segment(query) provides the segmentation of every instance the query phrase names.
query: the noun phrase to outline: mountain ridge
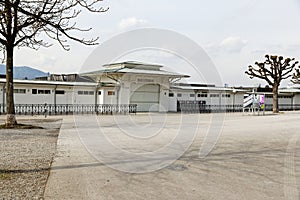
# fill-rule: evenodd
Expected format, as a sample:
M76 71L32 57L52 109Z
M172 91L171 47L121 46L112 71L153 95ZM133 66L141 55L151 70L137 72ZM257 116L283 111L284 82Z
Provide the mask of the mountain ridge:
M27 66L14 66L14 79L19 79L23 80L25 79L32 80L36 78L37 77L46 76L50 74L45 72L44 72L40 70ZM6 66L2 64L0 66L0 75L5 75L6 73Z

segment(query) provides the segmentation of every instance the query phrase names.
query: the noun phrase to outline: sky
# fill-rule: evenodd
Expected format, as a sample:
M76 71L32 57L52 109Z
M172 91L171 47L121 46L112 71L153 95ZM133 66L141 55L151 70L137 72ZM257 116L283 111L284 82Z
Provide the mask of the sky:
M199 45L203 49L214 64L223 82L231 86L252 85L267 85L263 80L255 79L249 79L244 73L248 66L256 61L263 61L265 53L293 57L300 60L300 0L294 0L212 0L208 1L200 0L189 0L185 1L173 0L103 0L103 7L109 7L108 12L97 14L84 12L75 20L82 27L93 27L90 32L84 34L80 33L76 35L86 37L100 37L99 42L100 46L114 37L132 30L143 28L152 28L169 30L185 36ZM86 60L99 46L86 46L70 41L71 51L65 51L54 41L52 46L48 48L41 48L37 51L24 48L16 50L15 65L20 66L29 66L49 73L69 73L80 72ZM142 62L151 62L161 64L174 71L192 76L190 82L202 82L197 77L193 77L194 73L192 68L180 58L160 50L142 50L138 52L133 52L121 56L116 54L116 61L134 60ZM99 70L103 63L99 64ZM284 86L290 82L284 82Z

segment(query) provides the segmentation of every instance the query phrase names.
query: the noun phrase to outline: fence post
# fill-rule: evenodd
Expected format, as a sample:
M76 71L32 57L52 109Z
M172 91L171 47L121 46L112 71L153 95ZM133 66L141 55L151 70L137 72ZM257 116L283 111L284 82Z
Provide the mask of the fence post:
M44 106L44 113L46 119L47 116L47 103L45 103Z

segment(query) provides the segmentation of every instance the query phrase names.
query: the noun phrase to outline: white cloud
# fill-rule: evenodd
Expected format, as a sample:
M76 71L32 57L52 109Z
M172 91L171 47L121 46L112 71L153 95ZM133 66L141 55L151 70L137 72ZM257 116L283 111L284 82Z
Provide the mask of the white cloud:
M118 28L122 30L135 27L143 26L147 24L147 21L143 19L138 19L134 17L130 17L130 18L123 19L119 22L118 27Z
M205 46L205 50L209 53L208 54L214 58L221 56L224 54L228 54L237 53L241 53L242 49L249 43L247 41L242 39L239 37L228 37L226 38L220 42L216 42L210 43Z
M219 44L220 48L228 52L238 53L241 52L242 49L246 46L248 42L247 41L242 39L239 37L229 37L225 39Z

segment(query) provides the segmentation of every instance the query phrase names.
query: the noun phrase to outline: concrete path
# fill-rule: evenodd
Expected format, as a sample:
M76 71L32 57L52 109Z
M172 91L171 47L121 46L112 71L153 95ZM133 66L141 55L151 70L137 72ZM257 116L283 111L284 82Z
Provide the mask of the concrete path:
M87 116L65 117L58 140L57 152L46 188L45 199L164 199L201 199L205 200L214 199L263 199L299 199L300 179L300 158L299 133L300 112L292 112L278 115L256 116L238 114L220 115L186 115L170 114L166 115L150 114L142 114L126 116ZM209 151L210 146L214 147L212 152L204 158L199 157L199 150Z

